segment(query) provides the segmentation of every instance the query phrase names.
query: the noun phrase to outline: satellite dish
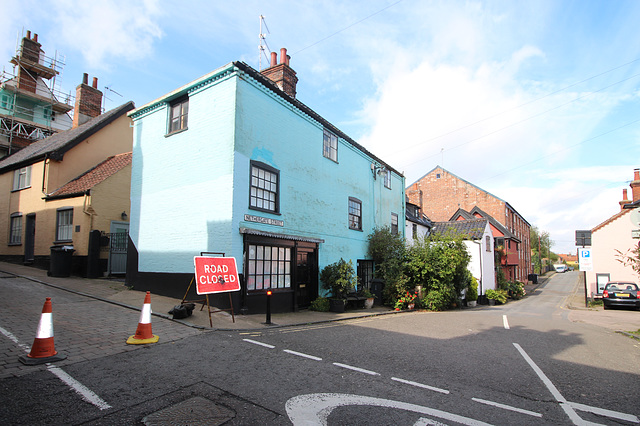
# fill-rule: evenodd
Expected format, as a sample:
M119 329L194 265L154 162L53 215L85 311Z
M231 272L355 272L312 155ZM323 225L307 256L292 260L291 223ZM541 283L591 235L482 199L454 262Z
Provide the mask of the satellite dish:
M630 213L630 219L633 225L638 228L639 226L640 228L640 208L634 208Z

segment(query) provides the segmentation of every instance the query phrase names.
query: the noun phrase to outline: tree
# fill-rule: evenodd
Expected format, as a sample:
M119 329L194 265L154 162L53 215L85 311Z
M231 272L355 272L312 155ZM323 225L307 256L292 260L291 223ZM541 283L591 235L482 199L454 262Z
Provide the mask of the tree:
M551 247L556 244L550 239L550 234L546 231L541 231L535 226L530 227L530 236L532 255L532 262L534 266L534 271L536 268L541 275L543 273L542 268L543 264L542 259L547 258L551 261L555 261L558 257L557 255L551 252Z
M408 289L407 284L408 280L404 272L405 255L406 251L404 239L398 234L393 233L388 225L380 228L375 228L372 233L368 236L368 255L375 263L375 277L382 279L385 283L383 294L383 302L389 304L394 304L400 295L405 294Z
M619 250L614 250L617 252L616 256L617 260L625 266L631 267L636 274L640 276L640 241L637 246L636 244L633 248L629 249L624 253Z

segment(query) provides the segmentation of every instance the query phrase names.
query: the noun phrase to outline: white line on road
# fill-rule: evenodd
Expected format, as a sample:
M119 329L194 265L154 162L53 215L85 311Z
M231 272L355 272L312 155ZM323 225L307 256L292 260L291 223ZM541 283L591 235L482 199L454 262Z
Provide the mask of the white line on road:
M306 354L290 350L285 349L284 352L294 355L310 359L318 361L322 361L322 358Z
M253 340L249 339L243 339L243 341L254 344L262 346L267 348L274 349L275 347L275 346L267 344Z
M451 393L447 390L427 385L416 382L411 381L394 377L392 377L391 380L406 384L413 386L422 388L445 394Z
M503 315L503 322L504 328L508 330L509 329L510 329L508 322L507 317L506 315Z
M472 398L473 401L484 404L520 413L536 417L542 417L542 414L518 408L503 404L491 401L481 399L477 398Z
M358 368L359 367L350 366L345 364L337 363L334 362L333 365L344 368L352 370L371 375L380 375L379 373L364 369Z
M108 404L92 391L72 377L67 373L58 367L48 364L47 365L49 370L77 393L86 401L96 406L101 410L108 409L112 407Z
M591 413L621 420L628 421L634 423L640 423L640 420L637 416L604 409L585 405L578 403L572 402L567 403L575 409Z
M102 410L108 409L112 407L103 400L92 391L58 367L55 366L50 363L45 363L49 371L50 371L77 393L86 401ZM0 328L0 332L20 347L27 353L30 353L30 347L21 343L13 334L1 327Z

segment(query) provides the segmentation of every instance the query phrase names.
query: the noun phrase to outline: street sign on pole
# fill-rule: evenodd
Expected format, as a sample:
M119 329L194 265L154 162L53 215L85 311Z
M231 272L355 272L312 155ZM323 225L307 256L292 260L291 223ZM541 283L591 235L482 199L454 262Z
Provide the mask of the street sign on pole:
M593 271L593 264L591 254L591 248L578 248L579 262L579 271Z

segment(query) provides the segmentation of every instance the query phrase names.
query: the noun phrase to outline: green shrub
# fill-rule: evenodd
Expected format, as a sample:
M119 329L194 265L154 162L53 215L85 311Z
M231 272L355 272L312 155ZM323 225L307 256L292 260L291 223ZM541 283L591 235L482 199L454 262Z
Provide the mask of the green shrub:
M508 293L510 298L516 300L518 300L525 296L525 292L524 285L522 282L516 281L512 281L508 283Z
M478 283L475 277L471 276L471 280L469 284L468 285L465 297L467 301L476 301L478 297Z
M492 299L499 303L506 303L507 299L507 292L508 291L499 289L495 290L489 288L486 292L486 296L488 299Z
M342 257L339 261L328 265L323 268L320 274L320 279L322 282L325 289L331 290L332 298L340 299L345 298L350 289L355 288L358 280L351 259L347 263Z
M328 312L330 308L330 303L328 298L320 297L318 297L318 298L311 302L311 304L310 309L314 311L324 312Z
M448 309L451 305L452 296L445 290L432 290L421 300L421 306L425 309L432 311L440 311Z

